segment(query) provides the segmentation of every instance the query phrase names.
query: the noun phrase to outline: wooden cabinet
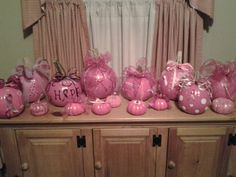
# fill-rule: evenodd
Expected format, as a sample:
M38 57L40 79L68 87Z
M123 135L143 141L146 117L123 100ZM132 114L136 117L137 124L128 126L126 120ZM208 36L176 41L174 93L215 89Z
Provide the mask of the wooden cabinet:
M235 129L233 134L231 135L235 137L233 137L233 141L232 143L234 146L231 145L230 150L230 155L228 163L227 177L236 177L236 129Z
M188 177L192 176L197 177L221 177L225 176L225 164L227 164L228 156L230 147L228 145L228 139L231 129L225 127L205 128L201 128L192 127L188 128L170 128L169 139L168 157L167 168L167 177Z
M144 116L132 116L125 111L127 107L127 103L123 103L120 108L113 109L112 112L104 116L97 116L93 114L83 114L77 117L68 117L58 116L57 112L60 108L50 108L50 112L45 116L39 117L33 117L27 108L24 113L17 117L7 120L0 120L0 145L2 149L6 166L7 177L236 177L236 135L236 112L228 115L219 115L209 110L205 113L200 115L190 115L179 111L173 104L171 110L161 111L149 110ZM230 135L233 137L231 143L229 143Z
M82 177L84 176L83 172L82 149L77 147L77 139L80 135L79 131L70 130L66 129L60 130L16 130L16 134L17 140L20 156L21 162L21 166L23 173L23 177L63 177L67 176L74 177Z
M98 177L154 177L156 176L161 177L165 177L165 170L167 141L167 129L141 128L125 128L121 129L94 129L94 145L95 167L96 171L95 176ZM158 137L160 143L156 145L154 137Z

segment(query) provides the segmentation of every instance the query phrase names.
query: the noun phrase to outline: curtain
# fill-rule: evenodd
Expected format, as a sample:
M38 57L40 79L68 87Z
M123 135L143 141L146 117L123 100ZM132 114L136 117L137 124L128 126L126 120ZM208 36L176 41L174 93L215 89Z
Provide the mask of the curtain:
M90 40L91 48L97 48L99 52L103 53L107 51L111 53L113 57L111 63L112 67L118 76L122 76L122 71L125 67L130 65L135 66L136 62L139 58L146 57L147 63L149 66L151 65L152 45L154 30L155 6L155 2L152 0L85 0L85 2L87 13L87 18L90 36Z
M198 14L196 10L190 7L187 1L183 0L156 0L156 6L155 27L153 47L153 51L152 66L156 77L160 76L161 72L164 68L168 60L176 60L178 52L181 51L182 53L182 62L189 62L196 70L201 63L202 59L202 49L203 27L203 20Z
M52 73L55 73L55 68L53 67L53 63L57 58L65 69L67 71L73 68L77 69L78 73L82 73L84 61L83 60L89 48L89 39L86 18L85 8L84 3L80 0L46 0L42 7L44 11L44 16L39 19L37 23L33 26L33 30L35 50L35 57L42 57L47 59L52 67Z

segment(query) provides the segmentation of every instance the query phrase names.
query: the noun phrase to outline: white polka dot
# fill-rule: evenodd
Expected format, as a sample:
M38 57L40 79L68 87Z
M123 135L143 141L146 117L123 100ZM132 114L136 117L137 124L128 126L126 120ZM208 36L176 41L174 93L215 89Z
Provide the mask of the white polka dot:
M197 108L195 111L195 113L199 113L200 112Z
M205 105L207 101L204 97L202 100L201 98L201 104Z
M189 104L190 108L191 107L195 106L193 104Z
M179 97L179 101L183 101L183 96L181 94Z
M186 110L186 107L184 106L181 107L183 108L181 109Z

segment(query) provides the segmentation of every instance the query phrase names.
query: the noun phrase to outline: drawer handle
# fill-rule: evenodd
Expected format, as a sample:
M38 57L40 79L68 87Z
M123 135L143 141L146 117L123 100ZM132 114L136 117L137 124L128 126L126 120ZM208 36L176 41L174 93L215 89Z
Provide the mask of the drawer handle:
M24 171L27 171L29 168L28 162L27 164L26 162L21 165L21 169Z
M168 165L168 169L174 169L176 166L175 162L173 161L169 161Z
M97 161L95 164L95 169L98 170L102 169L102 165L100 161Z

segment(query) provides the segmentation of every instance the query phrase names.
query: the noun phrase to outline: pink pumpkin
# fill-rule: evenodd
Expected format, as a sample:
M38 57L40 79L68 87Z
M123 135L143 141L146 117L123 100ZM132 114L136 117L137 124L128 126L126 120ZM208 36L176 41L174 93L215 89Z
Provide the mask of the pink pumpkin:
M23 97L22 92L19 90L11 87L5 86L4 86L3 82L5 81L1 80L0 93L0 117L3 118L10 118L18 115L24 110Z
M136 116L145 114L147 110L147 106L146 103L140 100L131 100L133 101L129 101L127 109L128 112L133 115L137 115Z
M174 100L176 100L180 89L179 84L179 80L184 77L191 78L193 77L193 69L191 65L187 63L181 64L179 64L173 61L169 61L167 64L166 68L162 73L159 82L160 90L162 94L166 95L169 99Z
M107 114L111 111L112 107L111 107L110 103L102 101L103 100L98 99L97 98L95 102L93 102L92 109L91 107L92 112L98 115L103 115Z
M229 98L228 92L227 91L229 87L229 81L227 77L226 76L222 76L221 79L222 80L216 80L212 78L209 78L210 81L212 86L212 95L213 99L221 97L228 98Z
M33 69L29 69L27 68L23 65L17 66L16 71L17 69L17 72L20 77L20 81L21 81L24 99L25 102L34 102L40 99L45 94L45 90L49 81L48 76L49 69L49 65L47 61L45 60L37 60L37 61Z
M82 114L84 111L85 113L85 105L81 103L69 103L64 107L64 111L66 115L72 116L76 116Z
M113 93L115 88L116 88L116 83L117 81L116 76L113 70L107 64L111 57L110 54L106 53L107 54L102 54L98 56L87 55L85 60L86 68L82 76L82 84L86 93L88 97L93 99L100 98L102 99L105 98Z
M49 107L47 102L43 101L39 101L35 102L30 105L30 110L32 115L36 116L40 116L44 115L48 112L49 108L47 107Z
M76 102L79 100L82 93L82 91L80 83L78 79L73 79L68 77L64 77L64 78L57 80L55 79L51 81L50 82L48 85L46 92L47 92L47 96L49 99L50 103L56 106L62 107L66 105L67 103Z
M152 89L154 85L149 79L144 77L142 78L138 78L134 76L130 76L132 77L128 77L123 83L122 88L122 92L123 96L129 100L139 99L144 101L148 99L152 96Z
M229 114L233 112L235 108L235 106L233 102L234 101L229 100L231 99L223 98L217 98L213 100L212 105L212 109L216 112L222 114Z
M163 110L165 110L169 108L169 105L165 99L159 98L157 98L153 100L149 105L150 107L158 111Z
M192 83L191 85L182 87L179 93L178 100L178 107L183 111L190 114L200 114L204 112L208 107L211 104L210 95L209 91L199 85Z
M121 97L118 95L115 94L111 95L106 98L106 102L109 103L110 103L111 107L114 108L119 107L121 104Z

